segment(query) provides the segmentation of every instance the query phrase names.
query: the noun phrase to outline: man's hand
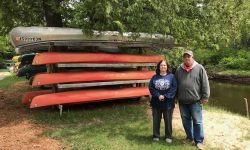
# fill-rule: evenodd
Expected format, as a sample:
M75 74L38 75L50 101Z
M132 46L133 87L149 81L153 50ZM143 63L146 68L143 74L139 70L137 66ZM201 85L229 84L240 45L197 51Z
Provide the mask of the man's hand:
M160 95L159 98L160 101L163 101L164 100L164 96L162 95Z
M203 104L207 104L208 103L208 99L202 99L201 102Z
M175 96L174 101L176 105L178 102L177 98Z

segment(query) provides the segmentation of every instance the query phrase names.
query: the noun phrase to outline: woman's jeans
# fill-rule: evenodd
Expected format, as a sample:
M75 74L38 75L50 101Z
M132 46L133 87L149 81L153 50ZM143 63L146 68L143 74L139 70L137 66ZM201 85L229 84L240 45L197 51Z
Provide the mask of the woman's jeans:
M163 115L165 126L165 138L166 138L172 139L172 121L173 109L167 110L163 110L155 108L152 108L153 122L153 137L156 138L160 138L160 125L162 117L162 115Z
M188 139L193 140L196 144L199 143L203 143L204 137L202 113L202 107L200 103L198 101L197 103L191 104L180 104L179 107L182 120L183 125Z

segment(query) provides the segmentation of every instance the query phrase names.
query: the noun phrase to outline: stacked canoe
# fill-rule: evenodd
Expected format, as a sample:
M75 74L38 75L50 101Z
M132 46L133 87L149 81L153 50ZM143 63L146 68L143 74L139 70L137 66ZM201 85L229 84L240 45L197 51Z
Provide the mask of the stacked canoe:
M23 95L22 104L29 104L31 108L36 108L46 106L83 103L128 98L135 98L150 95L145 83L148 83L150 78L155 74L147 69L148 66L155 66L157 62L163 59L162 56L141 54L141 49L146 48L148 49L158 47L165 48L169 48L171 43L172 38L161 36L163 35L150 35L141 32L139 38L131 40L126 32L121 36L112 31L98 33L94 32L96 35L89 37L83 34L81 30L77 29L59 28L27 27L19 27L13 29L11 32L12 45L16 47L16 52L20 54L34 52L39 52L33 60L32 65L46 65L48 71L43 73L37 74L32 78L32 86L49 86L51 89L27 92ZM115 38L111 33L116 34Z

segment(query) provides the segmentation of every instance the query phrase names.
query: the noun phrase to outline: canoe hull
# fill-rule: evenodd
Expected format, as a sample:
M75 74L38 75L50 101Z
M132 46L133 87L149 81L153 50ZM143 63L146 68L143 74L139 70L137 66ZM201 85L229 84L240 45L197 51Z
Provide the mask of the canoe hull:
M27 92L23 95L22 100L22 104L29 104L32 100L33 98L40 95L52 93L52 91L50 90L43 90L41 91L35 91Z
M12 45L16 48L16 52L20 54L21 53L27 53L27 51L39 49L44 48L46 51L50 45L50 43L54 43L54 45L61 46L94 46L109 47L111 43L115 46L121 46L122 43L126 45L133 43L148 43L149 46L155 43L160 45L164 45L168 47L174 44L174 39L172 36L159 34L140 33L136 33L134 36L135 33L129 32L120 33L117 31L93 31L93 35L89 36L88 34L84 33L82 29L70 28L48 27L17 27L12 29L10 33L11 41ZM107 45L104 43L108 43Z
M104 101L116 99L127 98L138 97L145 96L149 95L149 91L147 87L131 87L133 88L113 89L94 89L90 90L72 91L56 93L42 95L34 97L31 103L30 108L36 108L40 107L56 105L63 104L73 104L84 103L100 101Z
M47 73L37 74L34 78L32 84L32 86L37 86L53 84L65 83L82 82L87 82L102 81L106 81L125 80L139 80L150 79L155 73L152 71L125 71L121 72L107 71L99 71L97 72L77 72L57 73Z
M154 63L158 62L164 58L162 56L154 55L135 55L121 54L117 54L97 53L63 53L53 52L49 53L47 52L45 53L41 53L36 55L34 59L32 64L35 65L49 64L68 63L116 63Z

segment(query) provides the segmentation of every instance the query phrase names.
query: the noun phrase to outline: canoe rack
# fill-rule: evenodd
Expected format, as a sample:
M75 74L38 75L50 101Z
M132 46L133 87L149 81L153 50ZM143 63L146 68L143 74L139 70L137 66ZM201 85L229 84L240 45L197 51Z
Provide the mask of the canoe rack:
M149 92L147 89L147 84L152 76L149 76L143 79L133 78L118 80L93 81L83 82L80 81L68 83L53 83L48 86L52 88L47 91L44 90L32 92L27 92L23 97L22 102L25 104L30 104L30 108L38 108L46 106L58 106L60 116L63 112L63 104L78 104L78 98L80 103L102 101L124 98L148 96ZM174 44L173 39L168 42L146 42L140 41L100 40L59 40L37 41L15 46L16 52L20 54L36 52L34 53L55 53L53 52L62 53L73 53L77 52L84 53L89 52L97 54L101 52L99 50L104 47L104 51L101 53L124 55L130 54L136 56L142 56L149 51L153 51L165 49L170 49L179 45ZM147 71L151 68L156 66L157 62L161 60L164 57L160 57L155 62L133 62L133 60L126 62L104 62L100 63L96 62L92 63L86 62L61 62L50 64L46 64L47 72L48 74L61 73L68 72L66 73L81 71L88 71L92 72L99 71L118 71L116 72L129 71L136 72L143 71ZM78 94L82 96L81 91L87 95L88 95L88 91L95 94L95 88L98 93L105 95L103 99L95 99L95 97L90 97L90 100L86 99L82 101L74 94ZM102 92L110 88L114 89L113 95L110 95ZM59 98L60 96L64 96L64 101L60 103ZM54 99L49 100L50 96L57 99L56 103ZM111 47L112 51L113 52L105 51ZM74 48L80 48L81 50L74 51ZM67 94L71 96L73 99L67 98ZM119 93L120 91L123 96L119 97ZM153 56L157 56L154 52ZM132 93L134 89L136 93ZM35 98L35 104L33 101Z

